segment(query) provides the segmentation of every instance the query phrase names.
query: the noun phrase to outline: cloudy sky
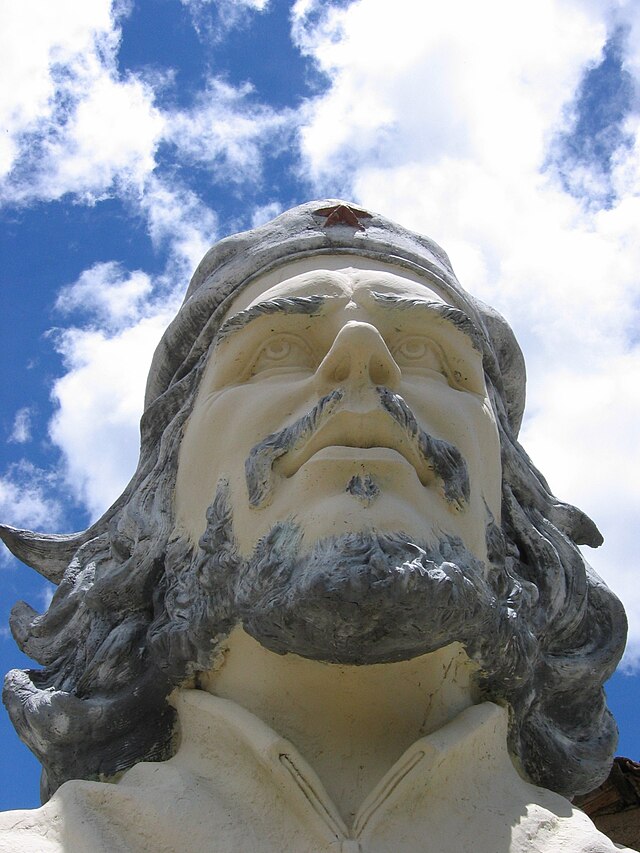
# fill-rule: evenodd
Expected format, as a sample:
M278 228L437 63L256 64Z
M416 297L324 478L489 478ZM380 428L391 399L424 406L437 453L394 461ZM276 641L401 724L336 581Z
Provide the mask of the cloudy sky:
M345 197L431 236L447 250L463 286L507 315L520 340L528 363L528 407L521 440L560 498L575 503L595 518L607 541L587 558L625 602L631 623L628 652L608 691L621 726L620 753L640 759L633 719L640 700L640 585L635 578L640 492L640 382L640 4L631 0L483 0L393 0L5 0L0 7L0 159L3 389L0 413L0 520L17 526L60 532L82 528L102 513L122 489L135 468L143 386L153 348L184 294L190 273L211 243L310 198ZM5 627L12 602L23 597L40 610L48 604L51 587L4 552L0 555L1 607L0 647L3 669L27 665ZM0 807L36 806L38 768L2 714L2 738L9 782L0 783Z

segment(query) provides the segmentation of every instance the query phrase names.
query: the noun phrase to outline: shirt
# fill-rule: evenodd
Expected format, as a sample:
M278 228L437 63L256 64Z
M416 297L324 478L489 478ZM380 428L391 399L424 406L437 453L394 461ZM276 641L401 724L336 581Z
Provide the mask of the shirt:
M507 751L507 710L489 702L470 707L437 731L416 741L394 764L362 803L351 826L346 825L313 769L292 744L238 704L198 690L180 690L174 695L181 735L177 754L167 762L137 764L116 783L67 781L41 809L9 812L0 815L0 852L7 853L267 853L497 853L610 853L618 848L564 797L526 782L516 771Z

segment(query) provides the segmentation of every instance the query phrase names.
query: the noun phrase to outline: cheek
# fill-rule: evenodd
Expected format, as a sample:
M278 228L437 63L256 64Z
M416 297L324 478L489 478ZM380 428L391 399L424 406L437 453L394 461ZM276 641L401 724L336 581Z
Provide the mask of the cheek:
M207 446L215 456L243 466L246 456L254 445L272 433L281 430L312 408L316 401L309 381L277 381L273 380L246 384L229 388L211 396L195 409L188 423L187 432L193 435L201 446Z
M242 421L238 416L234 407L227 403L225 394L198 400L186 424L179 455L175 497L175 511L177 523L187 532L192 542L197 543L206 526L206 512L215 495L218 483L222 477L231 480L233 474L228 463L237 459L242 459L238 443L239 427Z
M486 500L495 516L499 518L501 502L501 457L499 436L495 418L488 399L455 390L443 384L434 384L429 387L413 381L405 390L405 399L415 413L422 428L436 437L450 442L461 452L468 466L472 490L478 489Z
M482 398L452 388L445 382L417 378L403 381L399 391L416 416L422 428L437 438L451 442L457 446L463 444L468 447L472 447L476 439L479 425L489 418L492 422L492 415L488 415Z
M220 477L228 478L233 491L242 503L248 501L244 476L245 461L251 449L268 435L281 429L305 412L314 402L308 400L308 383L295 383L295 390L288 382L286 388L274 382L263 382L230 388L197 401L185 428L179 458L175 498L176 516L195 541L204 530L206 511L213 499Z
M465 458L468 466L472 493L478 499L487 504L495 520L499 522L501 515L502 489L502 471L500 438L493 411L488 401L473 400L467 411L467 418L461 431L457 445Z
M187 423L180 451L177 484L177 498L189 500L207 508L221 476L230 477L233 473L232 466L244 465L244 449L251 441L251 432L256 420L249 417L241 397L231 390L198 402Z

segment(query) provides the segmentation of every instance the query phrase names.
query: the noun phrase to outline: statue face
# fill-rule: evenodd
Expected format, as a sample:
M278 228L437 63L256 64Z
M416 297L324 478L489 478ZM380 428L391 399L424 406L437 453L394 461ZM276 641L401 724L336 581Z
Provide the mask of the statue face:
M279 521L294 520L309 547L320 538L352 532L404 532L421 541L438 541L445 535L460 537L467 548L482 560L486 555L485 532L490 512L499 521L501 485L500 445L472 323L437 292L437 285L393 268L373 268L370 262L341 258L315 258L322 269L310 269L311 261L296 263L255 281L234 302L212 347L181 447L175 496L177 525L196 543L206 528L206 514L221 480L228 481L236 540L244 557Z

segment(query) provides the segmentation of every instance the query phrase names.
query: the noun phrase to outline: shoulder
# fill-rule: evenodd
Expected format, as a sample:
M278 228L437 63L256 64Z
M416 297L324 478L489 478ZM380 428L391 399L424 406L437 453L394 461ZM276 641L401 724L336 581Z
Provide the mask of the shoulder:
M586 814L565 801L568 808L566 813L556 807L549 808L549 804L537 804L528 806L526 816L515 830L512 839L512 851L516 851L542 850L561 853L615 853L619 850L625 850L629 853L635 853L629 848L621 847L599 831ZM534 839L534 847L529 846Z
M38 809L9 811L0 813L0 853L57 853L64 850L62 838L63 821L61 811L55 804L50 803Z
M116 785L98 782L70 781L61 786L51 799L42 807L31 810L19 810L0 813L0 853L76 853L81 850L85 853L112 853L117 849L122 849L119 826L127 807L135 797L130 790L124 794Z

